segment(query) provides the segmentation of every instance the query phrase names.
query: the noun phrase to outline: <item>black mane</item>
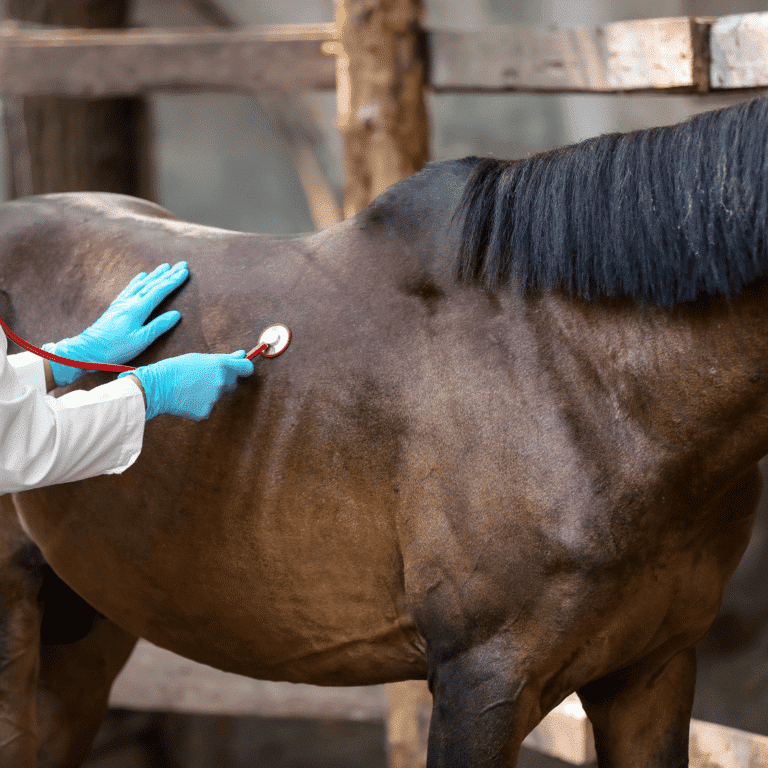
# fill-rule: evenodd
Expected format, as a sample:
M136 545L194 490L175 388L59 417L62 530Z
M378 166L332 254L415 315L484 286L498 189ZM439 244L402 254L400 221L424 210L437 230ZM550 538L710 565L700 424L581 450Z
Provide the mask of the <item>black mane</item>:
M734 295L745 285L768 272L766 225L768 221L768 97L704 114L674 126L599 137L520 161L479 160L453 220L462 233L455 269L458 280L493 288L516 280L527 292L556 287L585 299L625 297L648 304L671 307L703 295Z

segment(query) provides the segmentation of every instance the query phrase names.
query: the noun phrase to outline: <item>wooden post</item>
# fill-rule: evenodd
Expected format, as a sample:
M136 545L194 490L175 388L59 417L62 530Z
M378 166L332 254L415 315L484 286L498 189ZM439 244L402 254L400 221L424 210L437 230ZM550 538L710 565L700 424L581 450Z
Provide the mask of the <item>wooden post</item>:
M340 42L327 45L325 50L336 55L338 126L344 137L344 160L346 176L344 216L351 217L392 184L420 170L427 161L429 152L429 130L425 99L426 69L422 26L423 8L421 0L336 0L336 24L340 34ZM387 744L390 768L422 768L426 762L426 746L431 710L431 698L425 682L408 681L388 686Z
M428 736L431 717L432 697L425 681L405 681L387 685L387 716L386 723L388 764L389 768L425 768L427 755Z
M347 218L357 212L393 183L421 169L428 158L429 133L424 90L426 72L422 29L423 7L420 0L336 0L336 23L340 33L340 43L334 44L337 66L338 126L345 138L344 159L347 178L344 211Z
M91 190L125 193L153 199L149 108L145 99L138 97L111 99L62 98L45 96L13 100L4 113L9 155L17 160L10 162L6 194L10 199L32 193ZM126 25L129 0L66 0L9 0L7 4L8 17L22 22L82 28L118 28Z

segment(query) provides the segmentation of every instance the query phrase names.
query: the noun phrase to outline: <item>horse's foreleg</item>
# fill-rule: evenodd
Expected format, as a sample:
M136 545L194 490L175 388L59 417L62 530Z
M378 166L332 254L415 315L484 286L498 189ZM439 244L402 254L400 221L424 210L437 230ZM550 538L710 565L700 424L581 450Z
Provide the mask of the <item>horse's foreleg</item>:
M688 740L695 681L695 650L690 648L675 656L663 667L647 662L622 670L590 683L579 691L584 708L594 728L599 768L680 768L688 765Z
M520 746L528 730L533 700L520 677L515 674L513 659L501 649L493 648L488 644L478 648L470 649L438 665L429 675L434 701L429 737L427 768L510 768L515 765Z

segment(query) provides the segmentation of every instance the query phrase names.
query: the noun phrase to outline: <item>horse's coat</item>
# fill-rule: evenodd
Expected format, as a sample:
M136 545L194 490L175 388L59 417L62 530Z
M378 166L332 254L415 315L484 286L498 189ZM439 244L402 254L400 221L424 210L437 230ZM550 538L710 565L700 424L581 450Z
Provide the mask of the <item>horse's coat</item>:
M747 545L759 487L758 460L768 449L768 288L762 278L724 298L705 295L669 310L617 296L585 301L555 287L527 295L514 284L490 290L454 280L459 228L450 226L480 162L436 163L387 191L358 216L322 233L281 240L182 224L152 204L112 195L50 195L0 206L0 283L17 332L36 343L80 332L136 272L166 261L188 260L193 277L169 303L182 312L181 325L139 359L139 364L190 351L225 352L252 346L254 333L275 320L291 326L294 340L284 356L265 362L201 424L161 416L147 425L143 454L129 472L4 498L0 596L5 613L0 620L0 756L4 764L32 768L38 747L42 766L68 767L87 747L111 682L136 635L208 664L260 678L340 685L428 677L435 699L429 746L429 766L513 766L522 737L563 697L577 689L593 723L602 767L684 765L694 678L693 645L712 623L726 581ZM40 567L16 514L58 576L108 618L80 642L44 647L38 672ZM463 252L465 274L472 277L481 251ZM83 697L91 669L99 678L93 698ZM739 145L728 141L710 150L728 157Z

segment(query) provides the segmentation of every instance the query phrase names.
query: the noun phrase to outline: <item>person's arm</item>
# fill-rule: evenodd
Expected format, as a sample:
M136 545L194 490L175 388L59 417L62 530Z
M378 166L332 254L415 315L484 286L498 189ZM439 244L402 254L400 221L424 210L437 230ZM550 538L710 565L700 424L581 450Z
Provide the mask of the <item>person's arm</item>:
M142 446L146 407L135 382L118 380L89 391L77 390L56 398L43 394L44 366L38 357L39 366L18 358L13 366L5 352L5 336L1 334L0 349L0 493L14 492L106 474L122 472L137 459ZM23 382L17 374L16 365L25 377Z
M44 375L45 387L45 391L49 392L57 387L50 362L46 359L39 358L29 353L21 353L17 355L9 355L7 359L10 364L14 367L18 366L17 375L19 375L22 384L29 386L34 387L38 384L39 375L34 370L38 365L42 365ZM146 410L147 405L147 399L141 381L134 375L130 375L126 377L136 385L141 392Z
M44 395L45 369L39 357L36 363L17 355L13 365L5 353L6 339L0 330L0 493L14 492L123 471L135 461L141 451L144 423L162 413L199 421L207 418L222 395L235 389L239 378L254 374L254 363L246 358L244 349L230 354L206 354L192 353L168 359L121 374L117 380L90 390L73 390L57 398ZM17 367L31 384L23 384L16 372Z
M56 384L54 380L52 368L50 362L46 359L43 360L46 386L46 393L56 388ZM147 401L143 386L138 378L134 375L128 375L127 379L135 383L141 392L146 410L147 405Z

